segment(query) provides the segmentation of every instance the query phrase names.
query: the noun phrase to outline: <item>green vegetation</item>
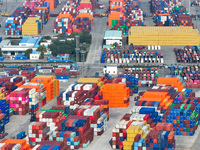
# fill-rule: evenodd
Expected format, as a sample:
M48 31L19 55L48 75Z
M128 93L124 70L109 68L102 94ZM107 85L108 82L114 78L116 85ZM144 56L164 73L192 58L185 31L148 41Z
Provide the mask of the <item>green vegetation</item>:
M2 56L2 52L0 47L0 56Z
M45 36L41 39L50 40L51 40L51 37L49 36Z
M46 47L44 45L40 45L37 49L37 51L41 52L40 59L44 59L44 54L46 51Z
M80 37L80 45L79 45L81 50L86 50L86 57L87 55L88 50L89 52L89 48L91 43L92 37L89 31L84 31L80 33L74 32L69 36L65 34L61 34L56 36L58 38L54 40L52 40L52 44L49 47L51 52L52 51L52 56L57 56L59 54L70 54L70 59L74 61L75 61L76 51L75 52L76 44L76 40L75 35L79 35ZM67 38L73 38L75 39L70 41L64 40L66 41L59 41ZM81 55L80 53L80 57L81 59Z
M118 47L118 43L116 42L113 44L114 48L117 48Z
M27 49L25 52L25 56L29 59L30 59L30 54L31 54L33 50L31 49Z

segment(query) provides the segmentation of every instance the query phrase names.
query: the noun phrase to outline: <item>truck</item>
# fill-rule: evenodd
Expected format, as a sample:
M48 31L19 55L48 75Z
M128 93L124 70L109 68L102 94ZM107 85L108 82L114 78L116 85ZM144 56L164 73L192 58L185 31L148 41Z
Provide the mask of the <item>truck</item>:
M100 2L98 2L97 5L99 9L104 9L105 6Z

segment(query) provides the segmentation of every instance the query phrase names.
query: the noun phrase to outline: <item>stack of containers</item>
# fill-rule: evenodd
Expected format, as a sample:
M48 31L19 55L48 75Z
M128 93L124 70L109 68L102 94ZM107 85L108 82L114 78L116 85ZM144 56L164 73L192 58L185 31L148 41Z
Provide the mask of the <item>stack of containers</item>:
M30 144L27 144L27 141L24 139L5 139L1 141L0 144L1 146L0 147L2 150L9 149L9 150L12 149L22 149L31 150Z
M149 89L144 93L139 95L141 95L140 100L135 103L136 106L147 106L158 107L158 111L159 109L162 113L166 111L167 107L168 109L169 107L173 101L173 100L178 94L174 88L165 86L155 86L151 88L153 89ZM154 98L150 98L154 96L152 95L158 95L158 96ZM159 97L161 98L158 98Z
M8 94L8 92L7 92L5 87L0 87L0 99L5 99L5 98Z
M128 107L129 105L129 87L126 87L126 84L120 84L108 83L104 85L101 90L103 97L104 98L102 99L109 100L109 107Z
M129 86L130 90L132 89L134 92L134 93L138 93L138 77L135 77L135 75L122 74L124 75L118 75L118 77L126 78L126 84L128 88Z
M180 49L174 48L174 50L177 60L177 62L188 63L196 63L200 62L199 58L200 56L199 45L198 47L196 46L185 46L184 48Z
M68 82L69 78L69 73L65 72L61 72L63 73L56 73L55 75L57 80L59 80L59 82Z
M184 86L180 80L179 82L179 78L173 78L163 77L159 77L157 81L157 84L160 85L170 85L175 86L173 87L179 91L182 91L184 88Z
M4 112L3 114L1 109L0 112L0 139L4 138L6 136L5 129L5 121L4 120L5 116ZM0 101L1 104L3 102L1 101Z
M89 105L85 104L87 105L82 105L78 107L78 108L74 110L74 115L83 116L89 116L90 120L90 127L93 128L94 128L94 135L98 135L99 136L103 134L107 127L107 115L108 114L104 113L103 108L104 110L103 106L93 105Z
M50 11L54 10L57 6L57 0L46 0L44 1L49 3L49 7Z
M29 127L28 138L29 143L31 146L35 146L35 145L40 143L41 142L49 139L49 134L50 128L48 127L46 122L33 122L29 125L28 129Z
M54 68L50 66L45 66L47 67L40 67L39 69L39 73L52 73Z
M14 91L10 93L9 98L10 108L14 109L13 110L13 114L16 115L26 115L28 113L29 109L29 94L27 89L23 89L19 88Z
M21 75L26 76L28 77L26 78L30 80L32 77L33 79L33 76L37 73L34 71L29 71L25 70L21 72Z
M35 77L31 80L32 83L36 83L40 82L42 83L45 88L46 86L46 99L47 101L51 101L53 98L59 94L59 81L56 79L55 78L57 77L53 76L47 76L43 75L39 75Z
M66 136L65 137L64 142L67 146L68 149L78 149L82 147L85 148L93 141L94 132L92 128L90 128L89 117L87 116L82 116L72 115L74 116L70 116L66 119L61 122L58 126L58 130L61 131L68 131ZM63 136L64 138L64 135Z
M183 82L186 82L186 88L200 88L200 80L199 67L197 66L172 66L168 67L170 68L171 75L176 75L174 76L179 75L183 80Z
M54 131L59 122L66 118L68 116L64 116L62 112L63 111L55 110L42 110L36 114L36 121L39 122L43 122L47 123L47 126L51 129L49 130Z
M73 32L81 32L87 30L87 31L91 31L91 28L93 24L93 12L92 14L91 10L88 10L87 12L79 10L80 11L76 17L75 18L72 29L73 29Z
M111 25L113 30L122 30L122 31L124 35L128 35L128 30L130 27L131 26L144 26L143 17L146 14L143 14L143 12L140 7L141 3L140 0L128 1L125 2L120 0L113 0L111 1L110 2L110 12L108 20L108 24L110 27Z
M5 22L5 35L21 35L22 33L22 26L23 24L31 13L32 11L27 7L21 7L17 8L14 12Z
M86 83L96 83L101 89L103 85L103 83L100 78L93 78L87 77L89 78L85 77L87 78L79 78L77 82L79 83L83 83L81 84Z
M118 122L112 132L112 148L115 149L122 149L126 150L135 149L153 149L154 147L158 148L169 149L173 149L175 148L175 144L174 133L172 130L172 124L168 123L160 124L158 123L159 126L155 126L155 124L154 123L154 128L150 127L150 123L149 125L150 120L154 119L150 119L149 115L142 114L141 115L139 111L135 113L131 114L125 114L122 119ZM143 109L145 113L149 111L145 108ZM166 145L162 144L163 142L161 141L165 140L166 144ZM164 125L161 128L160 125ZM158 138L161 136L163 138ZM158 140L153 140L153 139L157 139Z
M46 140L47 141L43 141L38 144L32 148L34 149L32 150L43 150L46 149L44 150L48 149L57 150L62 149L66 149L66 147L65 147L63 142L54 141L50 141Z
M58 98L57 97L58 102L56 103L60 103L61 100L61 104L63 104L70 107L70 109L75 109L80 105L88 98L95 96L99 90L99 86L98 88L97 84L71 84L65 91L61 92Z
M25 1L23 5L25 6L23 7L28 7L29 8L33 11L39 4L39 1L32 0L28 0L26 1Z
M5 99L0 99L0 109L2 114L3 112L4 116L4 125L5 125L10 121L9 117L10 119L9 114L9 104L8 102L7 104Z
M153 12L156 16L156 25L159 26L194 26L193 22L192 24L192 19L188 13L188 12L181 1L162 1L152 0L151 2L151 6L152 14Z
M140 105L144 105L146 104L145 103L149 102L149 103L152 102L150 103L155 102L153 103L157 102L160 104L158 105L161 105L163 109L167 109L173 101L173 98L172 100L170 92L167 92L171 90L172 89L165 89L154 87L156 88L151 89L153 90L147 91L139 98L139 101L142 103L144 103L145 104L140 104L139 103L139 107Z
M199 116L199 98L197 98L195 97L195 93L191 90L193 89L186 89L182 91L181 92L174 100L170 107L164 115L163 118L165 122L168 122L173 123L173 127L176 135L188 135L193 136L198 126Z
M27 89L29 94L29 111L33 111L36 112L39 108L40 105L41 107L45 105L46 103L46 87L42 86L44 85L40 85L40 88L38 84L38 83L26 83L19 87L19 88L23 89ZM39 104L39 97L38 93L40 89L41 90L40 93L41 102Z
M39 17L28 17L27 19L22 26L22 35L37 35L41 33L42 31L42 27L43 29L42 24L42 19Z
M44 26L48 21L50 16L49 3L47 2L45 2L41 5L40 5L37 7L36 8L34 11L36 11L38 13L42 13Z
M64 33L72 33L72 22L74 19L71 14L67 13L65 14L59 14L56 19L54 23L54 33L61 33L59 34ZM69 8L65 8L63 9L67 9Z
M57 17L54 23L54 33L71 33L72 31L72 27L74 20L74 19L76 15L76 8L75 10L74 6L64 6L61 11L59 15Z
M90 1L91 0L81 0L79 4L78 3L77 11L79 11L83 9L88 8L91 10L93 10L94 9ZM87 11L87 10L86 9L86 11Z
M148 67L150 68L125 68L124 70L124 74L128 74L135 75L137 78L138 76L139 81L138 86L149 84L153 84L154 86L155 82L155 81L158 76L158 69L156 68L151 67L153 68ZM123 72L118 73L121 74L123 74Z

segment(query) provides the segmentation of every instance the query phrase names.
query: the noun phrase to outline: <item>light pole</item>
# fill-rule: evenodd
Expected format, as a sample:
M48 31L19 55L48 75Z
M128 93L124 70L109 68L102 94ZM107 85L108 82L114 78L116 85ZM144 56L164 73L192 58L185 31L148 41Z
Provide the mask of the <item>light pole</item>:
M85 55L86 51L82 50L79 52L81 52L82 60L82 77L84 73L84 67Z

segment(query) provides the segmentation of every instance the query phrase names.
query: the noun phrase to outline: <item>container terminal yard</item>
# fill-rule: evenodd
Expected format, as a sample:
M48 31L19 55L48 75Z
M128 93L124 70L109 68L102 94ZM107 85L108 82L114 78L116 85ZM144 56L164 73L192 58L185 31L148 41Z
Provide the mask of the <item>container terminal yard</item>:
M98 150L112 150L116 149L131 150L198 150L200 145L200 58L200 23L200 1L183 0L54 0L0 0L0 126L0 150L71 150L75 149Z

